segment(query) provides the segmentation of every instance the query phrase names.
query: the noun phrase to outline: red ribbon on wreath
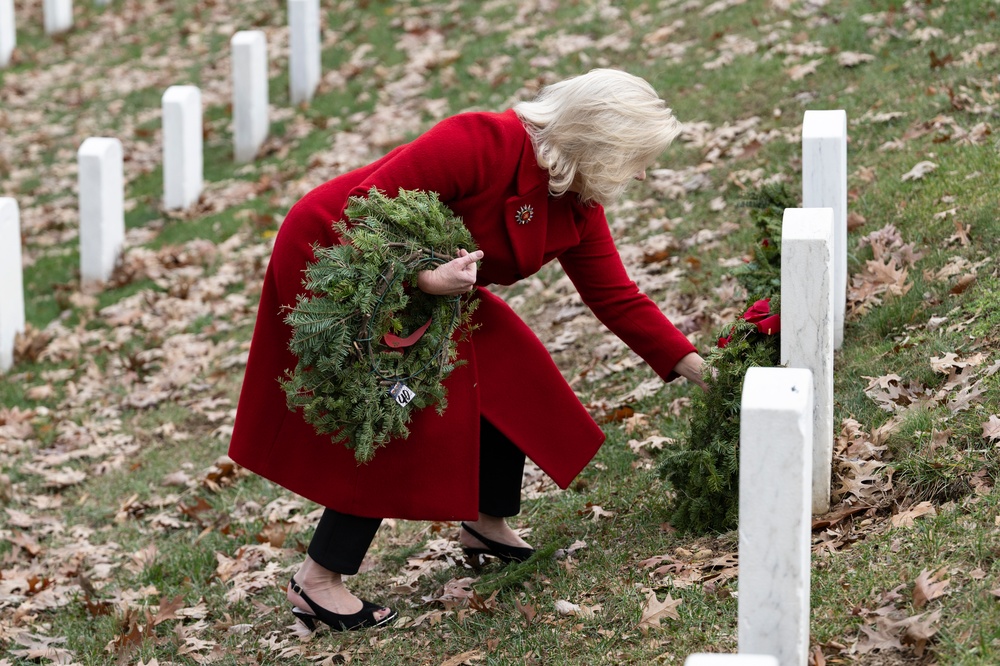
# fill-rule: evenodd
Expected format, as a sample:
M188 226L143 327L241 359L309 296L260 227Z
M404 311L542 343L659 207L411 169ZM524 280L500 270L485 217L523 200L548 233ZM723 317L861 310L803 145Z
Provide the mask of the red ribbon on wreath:
M750 323L756 324L757 330L766 335L773 335L780 332L780 315L777 313L770 313L770 298L765 298L755 302L740 318ZM731 340L732 334L718 339L717 346L724 349Z

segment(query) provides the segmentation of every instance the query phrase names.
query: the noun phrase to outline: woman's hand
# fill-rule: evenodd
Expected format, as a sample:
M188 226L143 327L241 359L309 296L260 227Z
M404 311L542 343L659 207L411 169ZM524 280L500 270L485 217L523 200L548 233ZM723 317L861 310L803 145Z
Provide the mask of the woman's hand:
M682 358L674 368L674 372L686 378L699 386L705 391L709 390L703 378L703 368L704 362L701 356L695 352L691 352Z
M432 270L421 271L418 275L417 284L418 288L426 293L434 295L459 295L470 292L474 288L477 275L477 267L476 262L483 258L485 252L478 250L470 254L465 249L459 249L457 258L438 266Z

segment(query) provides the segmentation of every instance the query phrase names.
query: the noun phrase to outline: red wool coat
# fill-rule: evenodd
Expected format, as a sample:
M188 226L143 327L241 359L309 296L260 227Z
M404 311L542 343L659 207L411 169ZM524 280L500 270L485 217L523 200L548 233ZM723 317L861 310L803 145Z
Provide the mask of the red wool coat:
M549 196L547 172L537 165L530 139L515 113L466 113L444 120L410 144L399 147L374 163L319 185L292 208L279 230L266 274L229 453L237 463L321 505L358 516L445 520L476 519L478 506L479 415L483 415L565 489L592 458L605 436L575 396L538 338L503 301L483 288L490 284L512 284L557 258L593 313L667 380L678 360L695 349L626 275L601 207L581 205L573 193L557 198ZM365 195L373 185L393 197L400 188L433 191L463 220L484 253L477 280L480 303L473 316L478 328L458 349L465 362L446 379L449 406L442 416L432 408L415 412L409 425L411 436L379 448L372 462L358 465L349 449L314 431L297 412L288 411L278 378L297 363L288 346L291 335L282 307L294 305L302 290L303 270L314 258L311 246L339 243L331 222L342 218L348 196Z

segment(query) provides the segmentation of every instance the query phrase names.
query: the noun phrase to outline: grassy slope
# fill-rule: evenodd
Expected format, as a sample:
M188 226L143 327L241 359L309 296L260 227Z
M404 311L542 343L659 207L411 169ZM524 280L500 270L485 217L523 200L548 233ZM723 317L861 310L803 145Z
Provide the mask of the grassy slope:
M225 54L230 29L263 26L279 41L283 14L273 3L241 2L238 8L167 2L150 16L135 3L115 3L105 11L78 3L76 31L55 41L40 35L38 15L21 27L15 77L41 70L38 115L29 126L25 109L4 103L0 195L18 197L33 231L26 233L28 319L38 329L60 316L66 328L94 338L64 358L21 362L0 386L0 405L33 410L28 448L2 443L0 462L12 483L6 509L31 516L0 529L5 580L32 571L67 598L54 610L31 610L44 597L13 589L0 603L0 640L12 651L19 629L60 638L80 663L109 663L115 636L132 636L122 661L249 663L357 660L384 663L440 663L465 652L472 663L679 663L693 650L736 650L734 585L704 586L712 570L697 563L735 552L735 535L696 539L662 530L667 498L649 463L626 444L653 434L682 435L684 415L671 413L690 388L674 385L634 406L649 418L607 425L608 443L571 490L528 501L521 521L536 544L588 543L574 557L511 571L471 572L447 565L419 578L411 591L386 592L408 558L421 554L424 540L456 534L453 526L395 523L378 536L370 570L351 583L359 592L400 608L403 628L370 635L298 639L290 635L280 586L308 539L311 507L251 475L226 476L217 490L205 470L225 451L225 431L241 381L240 367L222 362L248 341L262 264L243 255L227 292L249 300L243 309L204 312L179 326L196 340L234 347L215 356L197 379L207 387L140 410L120 404L135 386L121 367L157 376L140 351L162 346L164 332L135 325L131 339L115 344L112 326L76 295L73 172L63 173L84 135L118 135L148 161L129 167L130 229L151 229L144 245L160 252L199 238L263 247L296 194L337 172L323 161L347 133L367 137L369 155L386 150L366 120L380 107L429 123L437 113L505 106L535 84L600 65L623 67L650 79L684 120L719 126L757 116L760 145L724 154L705 171L711 184L674 200L641 188L611 217L625 245L641 247L651 218L668 217L678 240L746 218L733 206L741 194L732 177L754 169L799 183L797 129L806 108L845 108L850 120L849 205L866 223L851 235L851 272L859 271L872 251L853 249L856 238L891 223L925 254L910 270L911 290L849 320L836 371L836 422L854 417L870 432L891 417L863 392L870 378L894 373L937 390L945 379L930 368L930 358L949 352L995 358L998 280L995 264L982 264L968 290L951 294L957 275L941 281L931 277L952 258L989 259L997 236L998 150L992 135L974 144L957 140L956 129L996 122L996 53L963 64L960 53L995 40L996 6L986 2L915 3L833 0L818 9L753 1L706 15L708 3L624 2L616 13L590 1L525 11L507 3L350 3L328 9L324 67L344 75L327 81L311 108L288 110L283 51L272 57L271 103L282 110L270 155L251 167L233 169L225 94L209 95L206 113L206 179L231 191L218 209L168 218L159 211L155 110L164 81L153 73L109 111L101 73L108 66L138 67L156 56L172 59L177 77L209 88L227 73L213 53ZM1000 611L989 591L998 587L994 444L981 437L981 423L998 411L995 374L984 397L960 413L939 404L908 411L890 437L894 488L885 508L837 526L845 546L815 555L811 641L832 661L990 663L999 659ZM710 246L692 245L671 260L683 277L659 301L731 312L735 302L715 297L724 259L743 255L750 233L743 229ZM74 451L65 430L101 419L101 409L113 409L136 449L52 464L87 472L84 482L51 488L31 468L48 454ZM900 612L941 611L938 632L923 658L910 646L860 656L851 651L895 590ZM445 100L437 112L386 93L408 60L399 46L406 30L418 36L437 31L457 57L423 71L429 86L419 96ZM550 288L507 291L547 341L560 334L545 318L561 293L556 269L540 274ZM474 574L487 610L425 617L446 581ZM649 588L682 599L677 618L645 633L636 627ZM128 611L179 595L191 613L140 632ZM588 400L611 399L652 375L641 367L577 386ZM260 576L261 586L219 567L243 545L269 540L281 549L246 567ZM920 571L946 569L947 594L919 610L912 606L912 588ZM99 308L143 292L162 299L179 281L143 279L101 293ZM639 562L666 553L702 575L688 587L653 574ZM939 512L901 530L887 522L892 509L930 498ZM704 164L711 147L681 141L661 165L678 170ZM570 377L589 361L589 349L582 342L555 356ZM757 43L756 52L705 70L738 36ZM88 33L107 34L114 11L123 17L119 38L89 50ZM852 69L835 64L838 51L870 52L876 60ZM560 616L556 600L601 607L593 617ZM922 159L939 164L929 177L904 183L900 177ZM699 344L709 345L723 317L713 313L702 319ZM822 56L815 73L793 82L787 69ZM609 40L582 50L563 49L572 34ZM83 600L113 602L113 612L91 616ZM163 487L163 476L183 469L189 483ZM194 263L215 276L228 256ZM372 44L371 61L348 65L364 43ZM957 59L947 67L931 68L930 51ZM970 227L968 245L952 239L956 222ZM250 201L237 187L240 181L263 184ZM95 390L91 403L73 403L73 389ZM924 43L912 37L927 26L944 32ZM667 41L646 36L679 20ZM0 71L0 95L11 95L11 75ZM813 42L826 49L822 55L794 55ZM973 493L970 483L981 470L988 482ZM189 435L185 440L164 434L164 423ZM944 446L933 446L935 432L952 431ZM664 45L687 45L674 61ZM886 111L904 114L885 122L871 117ZM79 576L94 580L95 594L86 593ZM718 212L709 203L719 195L729 205ZM899 150L879 150L886 141L901 139ZM67 76L58 74L63 60L77 65ZM52 383L52 398L30 391ZM99 390L86 381L89 374L105 379ZM949 318L938 328L926 326L933 316ZM220 418L200 398L217 401ZM614 515L595 519L594 505ZM249 594L226 598L242 584ZM416 130L404 125L395 140Z

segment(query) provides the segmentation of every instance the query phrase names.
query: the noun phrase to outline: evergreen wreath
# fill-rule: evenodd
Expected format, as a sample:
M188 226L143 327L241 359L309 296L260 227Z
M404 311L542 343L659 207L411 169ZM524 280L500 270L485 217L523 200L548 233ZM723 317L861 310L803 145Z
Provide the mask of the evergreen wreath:
M441 414L448 405L443 381L458 364L456 331L468 325L477 301L469 297L429 295L415 287L418 273L454 259L459 249L475 252L475 242L463 222L438 200L437 193L401 189L394 199L373 187L366 197L350 197L345 213L348 220L333 223L344 244L313 248L316 260L305 269L305 292L284 319L293 330L290 349L298 358L297 366L281 382L289 409L301 409L304 418L318 432L353 450L357 462L368 462L389 439L408 437L407 425L413 410L435 405Z
M708 390L693 396L688 431L675 448L665 450L659 465L659 473L674 493L668 509L671 523L681 531L693 533L725 532L738 525L740 412L743 381L749 367L772 367L780 365L780 338L776 314L779 310L780 286L780 251L781 223L784 209L796 205L784 185L765 186L740 203L741 207L749 207L757 238L750 261L734 271L734 275L748 295L748 306L743 315L723 329L717 345L705 357L706 366L715 370L704 375Z

